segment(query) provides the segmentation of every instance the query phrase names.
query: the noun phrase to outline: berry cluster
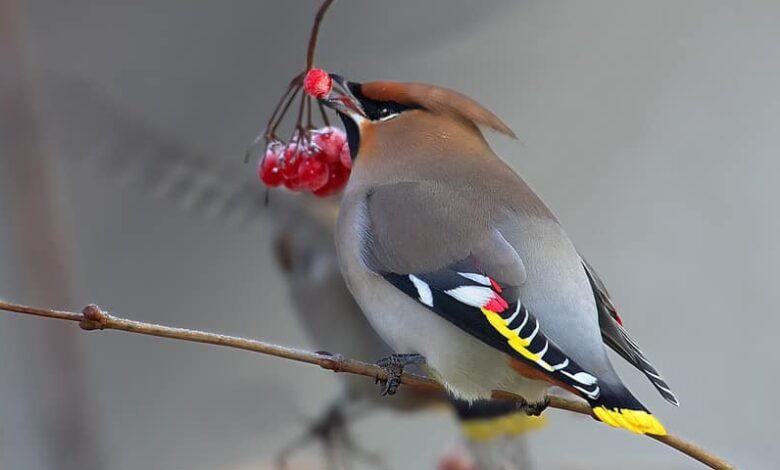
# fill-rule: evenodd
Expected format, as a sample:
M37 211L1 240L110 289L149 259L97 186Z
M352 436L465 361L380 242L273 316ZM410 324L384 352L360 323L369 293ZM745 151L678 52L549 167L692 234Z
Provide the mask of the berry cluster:
M265 148L257 167L257 177L268 187L283 186L292 191L307 190L320 197L326 197L340 192L345 186L351 173L352 163L349 146L344 132L331 126L323 101L330 95L333 85L332 77L324 70L313 67L316 46L321 22L333 0L323 0L314 20L308 44L305 69L291 79L286 90L279 99L268 120L264 131L257 136L247 151L244 160L246 164L258 148L261 141L265 141ZM280 139L277 133L296 99L299 103L291 137L286 140ZM318 108L323 126L318 128L314 123L314 108Z
M343 131L334 127L325 127L308 131L306 138L294 139L286 144L277 140L271 141L267 146L265 154L258 164L258 176L263 183L270 187L277 187L281 185L292 191L308 190L318 197L326 197L340 192L347 183L351 170L352 163L346 137Z
M321 69L311 68L294 78L272 114L263 136L266 142L265 152L260 158L257 169L258 178L268 187L282 186L293 191L310 190L315 196L326 197L340 192L348 181L352 165L349 147L343 130L330 126L322 103L317 102L325 127L315 128L312 122L312 107L311 98L326 98L332 90L332 80L327 72ZM283 119L292 102L302 89L298 116L293 134L288 141L283 141L276 137L275 131ZM305 112L306 122L303 122Z

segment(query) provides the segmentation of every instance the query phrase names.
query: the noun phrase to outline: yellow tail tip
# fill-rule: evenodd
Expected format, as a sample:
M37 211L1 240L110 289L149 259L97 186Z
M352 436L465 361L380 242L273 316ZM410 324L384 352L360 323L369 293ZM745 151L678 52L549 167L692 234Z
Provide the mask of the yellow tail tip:
M500 436L513 436L523 434L540 428L545 426L547 419L543 416L531 416L527 415L523 412L516 412L504 416L489 418L468 420L461 423L461 429L464 435L469 439L475 441L487 441Z
M611 426L625 429L635 433L663 436L667 434L666 430L659 420L649 413L643 410L621 409L609 409L602 406L592 408L594 415L601 421Z

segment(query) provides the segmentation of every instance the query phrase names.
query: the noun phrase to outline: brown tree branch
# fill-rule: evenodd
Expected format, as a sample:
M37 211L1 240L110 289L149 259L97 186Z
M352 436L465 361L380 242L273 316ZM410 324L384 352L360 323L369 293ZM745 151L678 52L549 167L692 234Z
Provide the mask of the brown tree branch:
M166 338L216 345L245 350L311 364L336 372L345 372L380 379L387 379L387 372L376 365L344 358L338 354L331 355L282 346L256 340L181 328L177 328L120 318L107 314L95 305L88 305L79 313L27 306L0 300L0 310L35 316L79 322L79 326L85 330L97 330L110 329ZM648 436L681 452L715 470L733 470L737 468L721 458L682 438L670 434L665 436ZM446 392L442 385L432 379L404 372L401 382L419 392L442 395ZM550 396L550 407L592 416L590 408L585 402ZM519 400L523 398L506 392L496 392L494 398Z
M319 31L322 21L329 7L330 7L334 0L324 0L318 11L316 13L309 40L306 59L306 71L310 70L313 65L316 49Z

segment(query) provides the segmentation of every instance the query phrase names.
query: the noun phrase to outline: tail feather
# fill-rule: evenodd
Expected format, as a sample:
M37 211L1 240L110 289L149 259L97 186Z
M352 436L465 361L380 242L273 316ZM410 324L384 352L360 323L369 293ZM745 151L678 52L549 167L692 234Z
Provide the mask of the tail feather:
M617 328L621 336L630 347L632 355L629 361L642 371L665 400L674 405L679 407L679 401L671 390L670 386L646 357L639 346L622 326L618 325Z
M626 387L621 384L608 386L601 382L601 393L596 399L588 400L595 417L606 424L618 428L622 428L635 433L663 436L667 434L663 424L642 405L631 393Z
M644 374L667 402L679 407L679 402L667 383L653 365L648 360L637 343L626 330L609 293L603 283L589 263L583 257L582 262L593 289L599 316L599 323L604 342L612 349Z

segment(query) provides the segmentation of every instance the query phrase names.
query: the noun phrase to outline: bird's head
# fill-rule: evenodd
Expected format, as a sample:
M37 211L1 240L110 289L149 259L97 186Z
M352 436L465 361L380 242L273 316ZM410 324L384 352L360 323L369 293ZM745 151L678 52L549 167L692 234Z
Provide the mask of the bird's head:
M329 74L332 81L332 89L318 98L324 105L334 110L340 115L346 130L352 158L356 158L360 145L360 137L368 126L379 131L397 118L404 116L410 117L416 113L425 113L453 118L472 124L475 130L480 126L487 127L514 138L512 130L495 115L480 104L462 94L446 88L420 83L381 81L360 83L348 80L341 75Z

